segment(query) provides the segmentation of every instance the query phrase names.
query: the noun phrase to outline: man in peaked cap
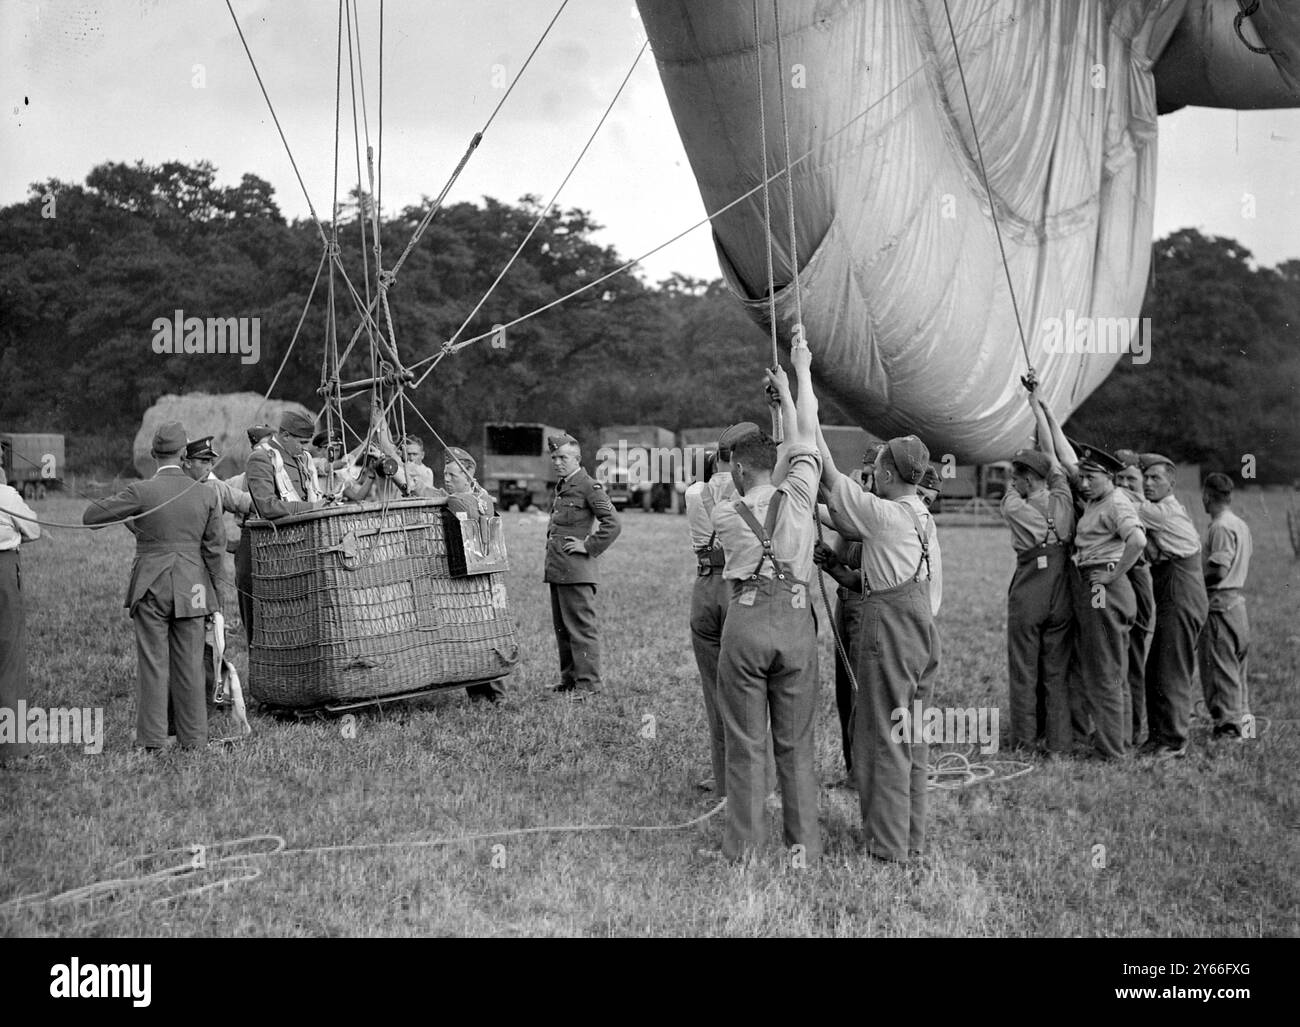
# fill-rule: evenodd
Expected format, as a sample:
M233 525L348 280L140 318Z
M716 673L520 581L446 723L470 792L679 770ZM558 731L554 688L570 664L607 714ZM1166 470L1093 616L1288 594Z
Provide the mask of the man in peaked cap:
M1134 593L1136 608L1135 619L1129 635L1128 666L1127 672L1132 744L1137 747L1144 741L1147 733L1146 664L1154 631L1156 608L1150 565L1144 552L1127 574ZM1144 502L1142 473L1139 454L1133 450L1121 449L1115 454L1124 466L1115 475L1116 486L1125 491L1137 507Z
M111 498L92 503L83 514L83 523L96 528L130 516L127 527L136 537L136 553L125 603L133 620L137 644L138 668L136 744L148 750L159 750L166 741L168 701L170 696L180 745L191 748L207 744L207 712L203 663L204 617L221 609L215 583L221 578L225 539L217 493L192 481L179 467L187 442L186 430L178 421L160 425L153 438L152 453L159 465L154 478L132 484Z
M1123 466L1117 458L1096 446L1080 445L1077 469L1078 488L1085 504L1076 526L1071 586L1077 633L1076 655L1083 706L1092 718L1094 752L1101 759L1119 759L1127 754L1131 737L1131 715L1125 700L1128 693L1127 663L1130 631L1136 614L1136 601L1127 574L1146 546L1146 536L1135 508L1124 491L1115 487L1114 476Z
M1000 511L1010 530L1017 563L1007 597L1007 646L1011 745L1033 749L1041 737L1049 752L1067 754L1072 746L1068 682L1074 622L1069 581L1068 557L1075 526L1073 499L1066 474L1054 455L1039 449L1024 449L1013 455L1011 485L1002 498ZM1037 436L1050 447L1050 432L1044 419ZM1036 419L1041 418L1035 393L1029 395Z
M208 436L188 442L181 463L183 471L193 480L202 482L217 494L224 515L229 514L241 519L247 516L251 509L251 497L249 493L217 477L213 470L214 463L221 457L212 447L213 436ZM227 549L234 548L228 540L233 536L230 525L222 519L228 538ZM229 583L224 574L218 586ZM229 602L229 595L224 595L223 605Z
M746 421L727 427L718 437L715 467L705 480L692 483L685 492L685 503L689 534L697 563L697 573L692 591L689 623L692 645L700 676L707 724L710 738L713 791L718 798L726 796L725 773L725 730L721 715L718 694L718 663L722 634L730 598L730 586L724 577L725 554L712 523L712 511L719 502L732 499L736 494L731 462L733 446L742 439L760 432L758 425Z
M919 731L906 730L898 738L896 710L914 711L914 703L928 704L940 659L940 639L934 620L942 598L942 560L933 520L917 492L930 460L927 446L914 435L891 439L878 450L872 470L871 491L865 493L835 467L830 451L819 431L823 486L829 491L828 510L835 528L848 538L862 540L860 588L864 595L855 670L858 687L852 729L854 764L868 853L880 860L903 862L925 849L928 748Z
M1206 704L1214 723L1213 736L1217 739L1242 739L1244 720L1249 714L1246 680L1249 628L1243 591L1248 573L1253 546L1250 528L1230 509L1234 487L1232 478L1217 472L1206 476L1202 499L1205 510L1211 517L1203 548L1205 580L1209 597L1209 611L1199 641L1201 679Z
M1145 500L1137 508L1148 538L1147 555L1150 561L1156 607L1154 631L1146 664L1147 712L1150 736L1144 751L1158 759L1179 758L1186 753L1193 696L1192 679L1195 671L1197 640L1207 617L1208 599L1202 566L1200 539L1189 515L1174 493L1176 469L1172 460L1158 453L1143 453L1141 459Z
M550 585L552 613L560 660L561 682L550 693L579 700L601 691L599 635L595 603L598 581L598 558L616 539L622 529L612 503L602 486L580 466L581 451L578 441L565 432L547 437L551 461L558 475L548 527L543 580Z

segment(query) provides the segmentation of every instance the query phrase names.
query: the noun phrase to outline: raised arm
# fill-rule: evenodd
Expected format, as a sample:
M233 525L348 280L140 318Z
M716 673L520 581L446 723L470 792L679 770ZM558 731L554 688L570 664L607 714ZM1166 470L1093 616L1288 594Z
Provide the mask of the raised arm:
M791 362L795 369L798 392L796 419L799 436L804 443L811 446L815 444L819 428L819 404L814 389L811 377L811 351L805 343L791 349Z
M1068 475L1073 478L1078 474L1078 457L1066 437L1050 408L1039 396L1036 403L1048 425L1055 457L1065 469Z

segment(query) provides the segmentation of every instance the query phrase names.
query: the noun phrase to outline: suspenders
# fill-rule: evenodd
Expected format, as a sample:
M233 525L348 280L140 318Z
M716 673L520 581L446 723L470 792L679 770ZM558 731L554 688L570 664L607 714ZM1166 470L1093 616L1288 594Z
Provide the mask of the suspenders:
M921 519L910 505L905 503L899 503L907 511L913 522L915 532L921 547L921 554L913 576L912 581L931 580L933 576L930 562L929 543L928 535L923 528ZM865 547L860 569L862 585L862 592L864 596L872 594L866 573ZM921 571L923 565L927 574L925 579L921 579Z
M771 561L775 577L781 580L794 577L787 563L778 559L775 555L772 543L772 535L785 493L777 491L770 502L767 513L765 523L761 526L747 505L742 500L737 500L734 505L737 512L760 541L763 551L758 564L750 576L750 580L757 579L765 561Z

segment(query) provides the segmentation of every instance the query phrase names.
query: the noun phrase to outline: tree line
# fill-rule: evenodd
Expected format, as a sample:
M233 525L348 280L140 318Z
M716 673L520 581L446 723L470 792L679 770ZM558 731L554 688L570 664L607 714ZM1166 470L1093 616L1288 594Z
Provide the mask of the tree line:
M6 431L60 431L68 436L69 466L86 472L129 473L131 441L146 408L164 393L265 391L277 372L304 308L323 244L312 220L285 220L266 181L247 173L235 187L219 187L211 163L109 163L94 167L82 185L52 180L32 184L28 200L0 209L0 406ZM760 381L768 341L719 282L674 275L654 286L624 272L490 341L474 344L443 360L413 396L421 413L449 443L478 446L484 421L543 421L590 439L601 424L656 424L676 429L764 416ZM1183 230L1155 243L1153 276L1143 312L1155 325L1154 360L1143 366L1124 361L1066 426L1074 435L1118 446L1133 444L1232 472L1250 455L1260 482L1289 482L1300 476L1296 399L1300 376L1300 259L1269 268L1255 267L1249 252L1234 241ZM396 342L407 364L434 355L462 324L542 211L538 198L527 195L514 205L488 198L441 209L407 259L390 293ZM591 239L600 227L586 210L552 210L462 337L482 334L616 269L625 258ZM260 318L260 353L255 365L228 354L156 354L154 322L180 311L187 317ZM323 278L273 393L317 409L329 293ZM363 290L363 217L370 199L355 193L339 213L339 238L348 279ZM384 264L389 267L427 211L428 200L381 221ZM340 277L334 284L339 343L343 347L361 321ZM823 402L824 421L849 423L831 402ZM348 416L359 426L366 415L359 400Z

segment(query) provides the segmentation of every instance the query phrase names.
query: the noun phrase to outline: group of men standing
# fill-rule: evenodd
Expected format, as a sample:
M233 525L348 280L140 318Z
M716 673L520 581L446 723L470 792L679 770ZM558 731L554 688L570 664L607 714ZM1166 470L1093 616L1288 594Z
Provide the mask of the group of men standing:
M860 559L844 576L863 604L858 629L850 647L854 695L848 728L867 851L878 859L901 863L925 850L927 746L913 737L896 738L894 710L927 700L939 663L939 637L933 620L941 597L940 556L933 520L917 491L929 467L929 451L914 435L890 440L874 459L871 482L862 484L837 469L821 432L807 346L792 349L798 394L797 403L783 370L768 371L768 386L780 407L786 436L781 444L749 421L727 428L718 440L718 471L687 491L687 515L699 569L691 604L691 629L709 725L715 787L727 802L721 857L740 861L753 855L764 843L770 760L774 757L782 807L784 841L802 866L822 855L814 755L814 730L819 678L815 598L817 566L842 565L817 544L824 525L844 539L860 542Z
M321 508L330 500L359 500L371 496L380 477L397 478L401 494L445 498L448 508L491 515L491 499L472 481L473 461L466 451L452 447L446 452L445 490L434 487L432 471L422 465L423 445L417 437L403 439L400 453L385 439L341 458L311 417L296 411L285 411L277 429L263 424L248 429L251 451L244 474L226 481L212 473L219 455L212 447L212 436L189 441L184 425L172 421L156 429L150 450L159 467L151 479L135 482L111 498L94 501L83 514L83 523L93 528L123 523L136 537L136 550L125 603L134 624L138 662L136 745L147 751L159 751L173 732L184 749L206 746L211 705L203 665L205 619L222 609L223 559L229 545L222 514L276 520ZM243 529L236 544L234 589L248 643L254 642L256 610L252 596L253 558L250 531ZM474 686L470 697L496 702L501 696L496 683ZM386 471L375 469L385 456L392 460ZM321 483L338 478L333 493Z
M1177 465L1165 455L1122 450L1116 455L1067 440L1051 411L1032 387L1027 396L1037 424L1037 447L1015 454L1011 489L1003 496L1002 514L1011 531L1018 562L1009 589L1007 643L1012 745L1066 755L1079 747L1101 759L1119 759L1134 751L1161 761L1186 755L1199 643L1202 688L1216 739L1241 739L1247 716L1246 667L1249 633L1243 593L1252 547L1249 528L1230 510L1233 480L1218 472L1205 478L1201 502L1212 519L1204 542L1174 491Z

